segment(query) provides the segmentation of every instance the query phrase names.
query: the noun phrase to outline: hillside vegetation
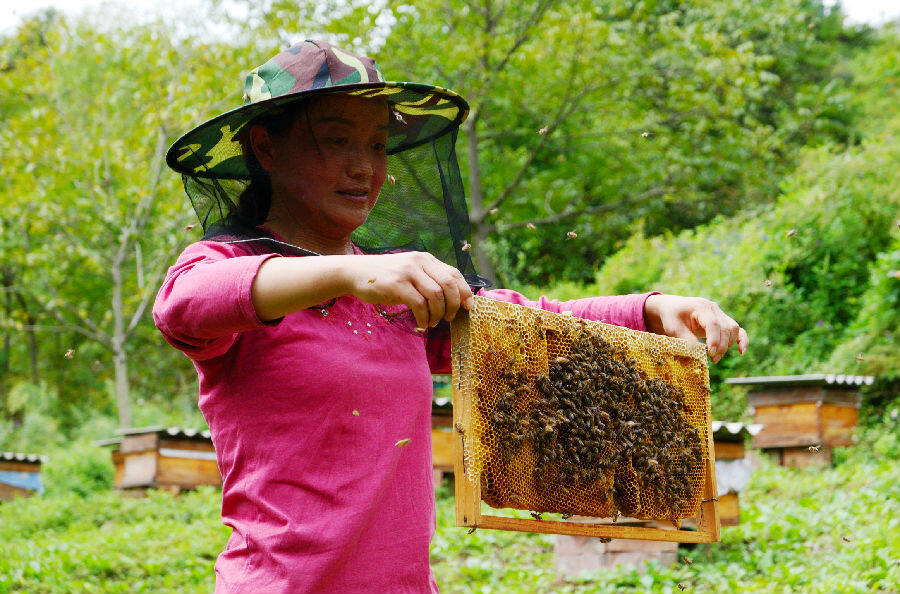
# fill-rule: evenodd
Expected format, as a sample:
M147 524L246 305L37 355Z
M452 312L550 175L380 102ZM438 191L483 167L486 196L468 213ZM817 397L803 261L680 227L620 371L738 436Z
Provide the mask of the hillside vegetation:
M737 418L742 414L743 398L720 383L724 377L810 373L875 374L880 380L868 393L876 401L897 393L900 355L900 206L900 116L890 105L900 81L900 43L895 33L887 33L878 49L863 53L844 66L856 79L855 100L866 113L859 143L848 148L830 145L804 151L797 169L783 183L777 201L767 207L752 206L738 214L681 233L647 237L637 232L599 270L592 286L562 285L546 291L563 298L655 290L675 294L703 296L716 301L748 330L752 346L742 358L732 353L710 369L715 395L713 414L721 418Z

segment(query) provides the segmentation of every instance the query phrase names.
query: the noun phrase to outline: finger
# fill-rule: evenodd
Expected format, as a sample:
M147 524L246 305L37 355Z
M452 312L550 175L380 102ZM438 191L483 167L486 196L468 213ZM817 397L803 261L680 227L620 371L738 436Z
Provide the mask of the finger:
M427 312L426 321L426 325L421 327L425 328L431 326L436 325L444 315L446 305L442 287L422 269L419 274L415 274L412 279L412 283L421 296L425 299Z
M743 328L739 328L738 348L741 355L743 355L749 345L749 338L747 333Z
M457 280L457 277L461 277L458 271L454 268L438 262L437 265L428 267L424 270L441 288L444 304L444 312L442 317L449 322L452 320L460 306L462 300ZM431 320L436 323L434 318Z
M429 318L430 317L427 300L412 283L403 283L399 291L399 296L400 302L407 306L414 316L416 320L417 327L424 329L428 327Z
M715 364L720 359L721 331L717 317L707 307L693 313L692 318L703 332L706 338L706 346L710 357Z

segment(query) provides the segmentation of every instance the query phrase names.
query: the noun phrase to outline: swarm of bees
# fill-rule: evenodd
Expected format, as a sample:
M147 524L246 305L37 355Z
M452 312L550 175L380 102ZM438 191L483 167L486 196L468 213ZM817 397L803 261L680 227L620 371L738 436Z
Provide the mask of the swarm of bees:
M501 472L483 475L482 498L495 507L520 507L515 487L503 475L524 473L547 504L543 511L570 514L598 515L595 509L578 508L572 493L586 494L602 508L635 517L650 510L665 510L666 517L676 519L693 504L696 477L702 476L703 438L686 417L687 409L684 392L662 380L649 377L635 362L598 335L584 331L573 341L569 354L552 359L546 375L513 370L512 361L498 375L507 388L491 406L480 402L481 414L489 420Z

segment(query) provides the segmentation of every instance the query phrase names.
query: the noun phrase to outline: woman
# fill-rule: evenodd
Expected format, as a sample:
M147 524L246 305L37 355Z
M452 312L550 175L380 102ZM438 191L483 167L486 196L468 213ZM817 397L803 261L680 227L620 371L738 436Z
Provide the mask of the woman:
M171 147L167 162L185 175L185 186L207 231L205 240L188 246L168 273L154 307L154 319L167 340L192 358L200 379L200 407L209 425L223 478L223 522L234 530L216 565L216 592L437 592L427 553L435 522L430 440L431 372L449 372L449 340L443 323L473 302L472 284L486 297L678 336L704 335L715 361L733 344L746 349L747 335L713 303L700 299L648 294L558 302L542 299L534 303L511 291L483 291L463 243L468 226L452 147L457 128L468 112L465 102L449 90L409 83L386 83L372 60L320 42L306 42L291 47L249 74L244 105L189 132ZM399 249L418 243L457 262L456 268L427 252Z

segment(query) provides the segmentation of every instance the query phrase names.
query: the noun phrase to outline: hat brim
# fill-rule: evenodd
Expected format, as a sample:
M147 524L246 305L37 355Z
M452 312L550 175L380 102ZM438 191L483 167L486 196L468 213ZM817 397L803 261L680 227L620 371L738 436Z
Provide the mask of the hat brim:
M427 84L404 82L375 82L338 85L288 94L245 105L210 119L185 134L173 143L166 155L166 162L175 171L189 176L220 179L248 179L250 175L245 163L239 137L245 126L260 116L314 95L345 94L370 98L381 98L386 100L395 114L390 119L386 152L393 154L418 146L443 135L459 126L468 115L469 107L466 101L453 91Z

